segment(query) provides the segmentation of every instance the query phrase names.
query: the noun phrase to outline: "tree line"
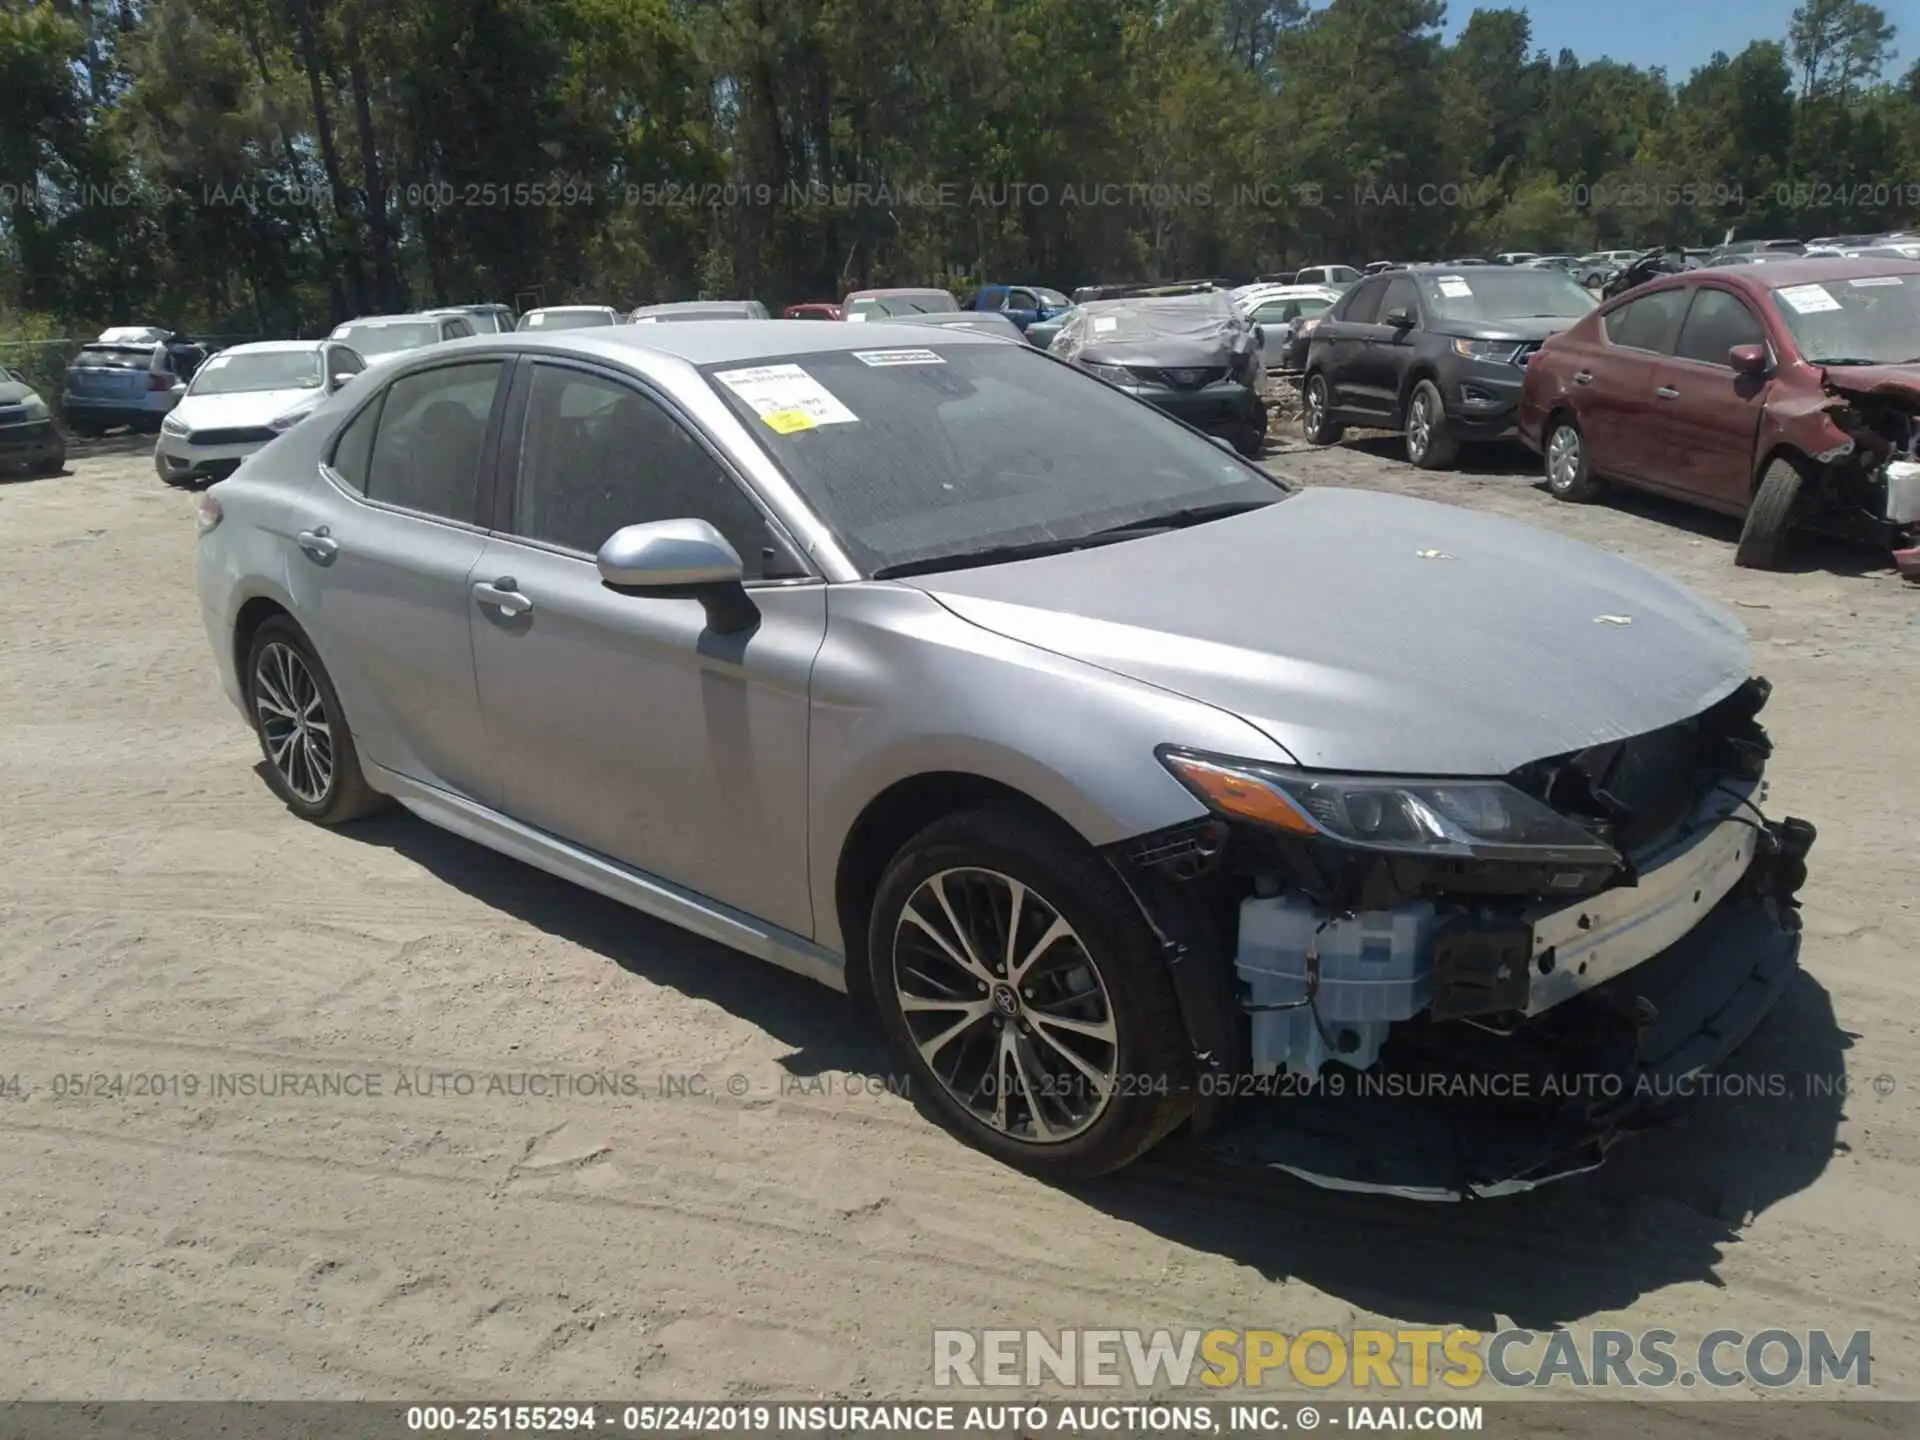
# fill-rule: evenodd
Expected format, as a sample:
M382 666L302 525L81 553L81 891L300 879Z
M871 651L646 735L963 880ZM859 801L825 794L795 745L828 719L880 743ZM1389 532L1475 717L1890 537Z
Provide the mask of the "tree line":
M936 0L0 0L0 341L133 320L211 333L310 333L343 317L448 303L834 298L857 284L1048 282L1250 274L1308 263L1713 242L1726 233L1804 236L1920 225L1920 62L1900 70L1887 14L1862 0L1805 0L1784 36L1765 36L1686 75L1536 49L1524 9L1478 9L1449 44L1434 0Z

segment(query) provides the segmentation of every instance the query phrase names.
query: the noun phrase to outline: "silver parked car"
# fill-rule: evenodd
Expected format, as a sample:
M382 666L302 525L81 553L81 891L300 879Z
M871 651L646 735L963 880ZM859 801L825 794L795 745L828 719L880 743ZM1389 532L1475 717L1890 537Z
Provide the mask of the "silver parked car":
M1111 1172L1183 1125L1239 1161L1410 1195L1498 1194L1581 1169L1755 1028L1794 974L1809 825L1761 815L1765 696L1738 622L1655 572L1548 532L1447 506L1342 488L1295 490L1154 408L1043 353L966 331L731 321L481 337L408 355L348 386L201 500L198 590L223 686L257 733L274 790L297 816L337 825L397 801L421 818L760 958L869 999L931 1115L996 1156L1054 1178ZM1507 1077L1500 1099L1411 1083L1435 1074ZM1542 1075L1623 1081L1567 1101Z
M472 317L447 311L385 316L363 317L337 325L328 338L351 348L372 367L382 366L410 352L458 339L473 337L478 331Z

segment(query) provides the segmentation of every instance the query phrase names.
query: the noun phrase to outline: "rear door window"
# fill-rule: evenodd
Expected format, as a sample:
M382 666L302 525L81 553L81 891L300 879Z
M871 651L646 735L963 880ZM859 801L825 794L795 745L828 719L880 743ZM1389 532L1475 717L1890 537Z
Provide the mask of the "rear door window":
M505 364L499 360L438 367L401 378L387 388L373 441L364 492L369 499L425 514L469 524L478 523L479 473L489 421Z

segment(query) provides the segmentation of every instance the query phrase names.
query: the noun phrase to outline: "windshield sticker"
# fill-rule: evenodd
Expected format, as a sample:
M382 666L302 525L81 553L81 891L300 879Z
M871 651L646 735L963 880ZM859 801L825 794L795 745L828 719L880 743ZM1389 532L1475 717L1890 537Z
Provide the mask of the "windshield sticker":
M848 314L845 318L848 323L862 323L866 321L867 315L863 312L855 312L857 313Z
M1471 298L1472 290L1465 280L1457 276L1443 276L1437 278L1437 285L1442 295L1451 298Z
M1821 284L1805 284L1804 285L1784 287L1776 291L1777 296L1798 313L1805 314L1832 311L1842 308L1839 303Z
M1117 328L1117 317L1097 317L1092 320L1092 328L1095 333L1105 333L1110 332Z
M655 316L639 316L632 318L632 323L639 324L648 324L657 323L659 317Z
M714 376L747 403L770 428L783 435L827 425L857 422L858 417L797 364L783 364L719 372Z
M1896 275L1877 276L1854 279L1849 282L1852 287L1871 287L1892 285L1897 286L1903 284L1903 278Z
M880 367L906 365L942 365L946 363L940 355L930 350L922 349L901 349L895 350L853 352L856 358L870 367Z
M530 328L536 328L542 326L547 318L544 314L536 312L528 317L528 324Z

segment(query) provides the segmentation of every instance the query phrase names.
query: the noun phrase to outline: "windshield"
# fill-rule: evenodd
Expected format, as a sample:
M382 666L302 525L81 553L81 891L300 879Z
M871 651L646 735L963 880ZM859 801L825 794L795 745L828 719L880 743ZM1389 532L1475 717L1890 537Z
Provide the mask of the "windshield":
M350 323L337 328L331 338L344 342L364 357L392 354L436 343L440 335L438 322L422 321L400 323L359 325Z
M1859 363L1896 364L1920 362L1920 274L1865 275L1819 283L1783 286L1771 291L1774 307L1784 321L1804 359L1812 363Z
M1442 318L1460 321L1498 321L1537 318L1577 318L1589 312L1596 303L1592 295L1563 272L1548 269L1528 270L1488 267L1467 273L1421 276L1419 282L1423 296L1431 309Z
M1035 287L1032 291L1043 307L1065 307L1071 304L1070 300L1061 292L1043 287Z
M1067 540L1201 506L1272 501L1289 492L1268 476L1155 410L1025 346L937 343L801 355L756 364L707 366L703 372L816 512L827 522L863 573L1003 546Z
M318 353L314 351L286 351L212 356L199 368L188 392L195 396L320 388L323 380Z
M522 323L526 329L559 330L605 326L615 324L616 320L611 312L598 310L576 311L556 311L551 310L533 312L524 318Z
M951 295L944 292L916 292L909 294L867 297L853 300L846 308L846 318L952 312L958 309L957 303Z
M477 334L487 334L502 333L507 327L502 325L502 318L498 311L483 307L477 307L463 312L473 325Z

